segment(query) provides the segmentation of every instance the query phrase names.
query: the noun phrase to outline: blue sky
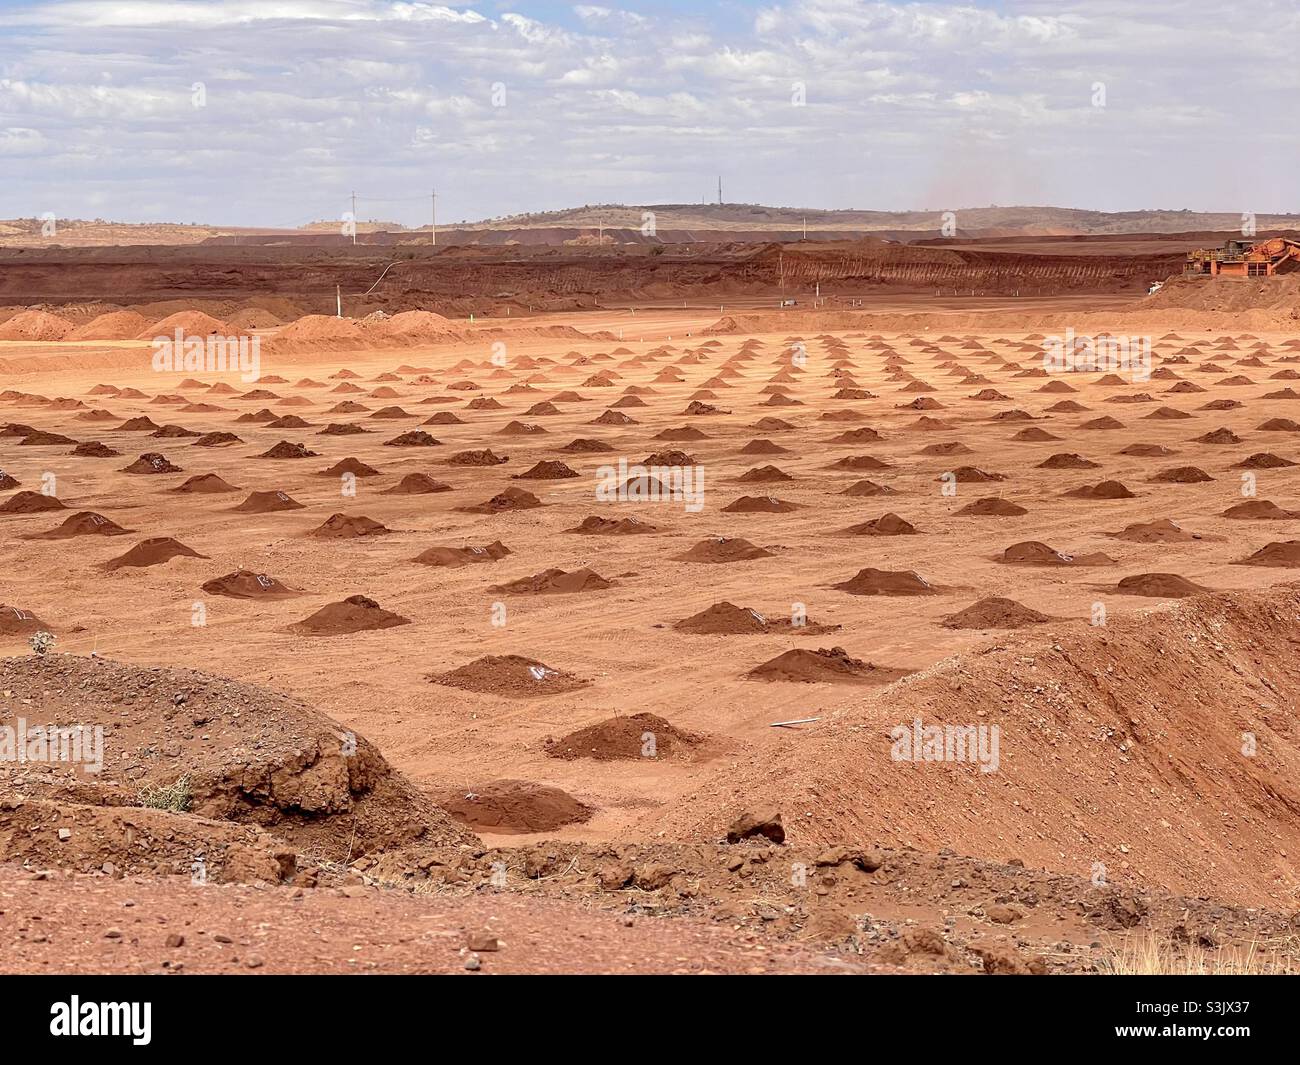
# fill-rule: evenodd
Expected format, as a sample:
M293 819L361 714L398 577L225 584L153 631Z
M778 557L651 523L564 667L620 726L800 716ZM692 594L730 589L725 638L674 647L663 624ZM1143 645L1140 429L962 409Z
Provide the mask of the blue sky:
M1295 210L1300 148L1294 111L1300 95L1300 6L1293 0L1226 5L1219 0L1022 0L959 4L826 0L593 2L483 0L478 3L360 0L59 0L37 4L0 0L0 217L41 215L286 226L341 215L354 188L362 195L361 217L426 222L428 190L438 186L440 220L472 219L600 202L699 202L723 174L726 199L786 206L935 209L1033 203L1115 210L1157 207L1266 212Z

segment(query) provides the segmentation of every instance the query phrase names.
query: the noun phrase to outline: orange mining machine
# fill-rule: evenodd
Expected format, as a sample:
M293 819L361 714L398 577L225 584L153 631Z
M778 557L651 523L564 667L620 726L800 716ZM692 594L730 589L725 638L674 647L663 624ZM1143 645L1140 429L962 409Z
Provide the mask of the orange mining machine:
M1256 242L1229 239L1221 249L1201 249L1188 253L1183 272L1187 275L1254 277L1266 277L1300 267L1300 241L1279 237Z

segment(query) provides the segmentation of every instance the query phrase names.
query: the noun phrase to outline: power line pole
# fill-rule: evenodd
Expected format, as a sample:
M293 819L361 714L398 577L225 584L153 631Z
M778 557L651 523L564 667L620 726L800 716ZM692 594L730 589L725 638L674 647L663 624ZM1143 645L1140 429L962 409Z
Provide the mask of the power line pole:
M431 244L436 246L436 188L431 191Z
M718 177L718 204L721 206L723 202L722 187L722 179L720 175Z
M356 230L358 220L356 210L356 194L354 189L351 194L351 210L353 226L352 239L352 244L356 246Z

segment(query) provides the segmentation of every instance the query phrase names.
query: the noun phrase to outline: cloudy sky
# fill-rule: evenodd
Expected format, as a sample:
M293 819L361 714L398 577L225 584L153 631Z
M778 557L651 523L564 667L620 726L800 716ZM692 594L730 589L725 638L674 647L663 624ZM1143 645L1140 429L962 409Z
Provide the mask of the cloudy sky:
M1114 210L1156 207L1265 212L1300 210L1300 0L984 0L896 3L855 0L629 0L579 4L534 0L429 3L370 0L0 0L0 217L56 216L283 226L341 216L355 188L361 217L426 223L430 187L438 187L440 222L594 203L700 202L722 174L726 200L786 206L940 210L994 204L1044 204Z

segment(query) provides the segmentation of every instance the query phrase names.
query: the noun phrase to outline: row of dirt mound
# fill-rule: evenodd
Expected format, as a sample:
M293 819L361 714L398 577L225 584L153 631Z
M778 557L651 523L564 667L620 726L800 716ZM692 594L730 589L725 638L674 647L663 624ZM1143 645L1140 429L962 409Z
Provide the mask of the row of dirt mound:
M0 340L44 342L100 340L109 341L132 340L150 340L159 336L173 337L178 329L183 335L204 337L210 335L231 336L241 332L238 328L198 310L179 311L157 320L152 320L134 311L126 310L107 312L80 326L58 315L38 309L29 309L15 314L0 325Z
M266 308L241 307L223 318L192 308L173 311L160 318L132 309L107 310L82 324L47 309L23 308L7 316L0 314L0 340L36 343L98 341L150 341L160 337L174 338L178 329L186 337L236 337L263 332L262 353L279 356L384 349L399 349L428 344L469 340L485 343L502 337L518 341L532 339L587 340L600 337L569 326L551 325L465 326L428 310L409 310L390 315L379 312L363 318L346 318L323 314L292 314L284 317Z
M279 329L267 345L268 352L287 353L393 347L401 347L441 339L454 332L450 320L434 312L415 310L361 320L323 315L305 315L292 320L286 325L271 311L245 307L222 320L198 309L179 310L156 319L129 309L108 311L80 325L57 314L41 309L22 310L0 323L0 340L40 342L150 340L159 336L174 336L178 328L185 336L235 336L257 329Z
M1267 278L1196 277L1170 277L1157 292L1114 312L1028 312L974 311L962 314L943 312L859 312L828 309L726 314L696 334L704 337L772 333L861 330L922 333L935 330L1023 331L1030 328L1056 332L1071 328L1080 334L1172 328L1275 330L1293 328L1300 319L1300 274L1291 273Z
M394 771L373 745L301 703L254 686L185 669L136 667L94 657L51 655L0 660L0 737L51 725L102 727L102 769L83 772L84 762L0 759L0 860L48 859L59 866L98 871L107 863L120 872L188 872L196 854L203 855L208 877L217 880L248 879L250 870L273 882L293 875L296 855L341 862L365 853L411 847L445 848L474 843L474 838ZM144 850L140 840L161 842Z
M1050 625L1007 636L979 654L945 660L879 693L869 692L802 731L797 743L735 763L678 804L655 815L655 829L675 838L714 839L739 812L759 807L784 810L790 838L806 844L871 844L891 839L927 850L951 846L975 857L1001 861L1008 853L1028 863L1079 875L1098 867L1190 894L1262 905L1293 902L1300 883L1300 742L1295 723L1300 680L1294 633L1300 613L1300 588L1283 585L1265 594L1208 595L1112 620L1108 626ZM934 760L898 744L933 726L943 731ZM990 729L978 741L993 760L976 758L977 728ZM965 759L958 738L969 728Z

